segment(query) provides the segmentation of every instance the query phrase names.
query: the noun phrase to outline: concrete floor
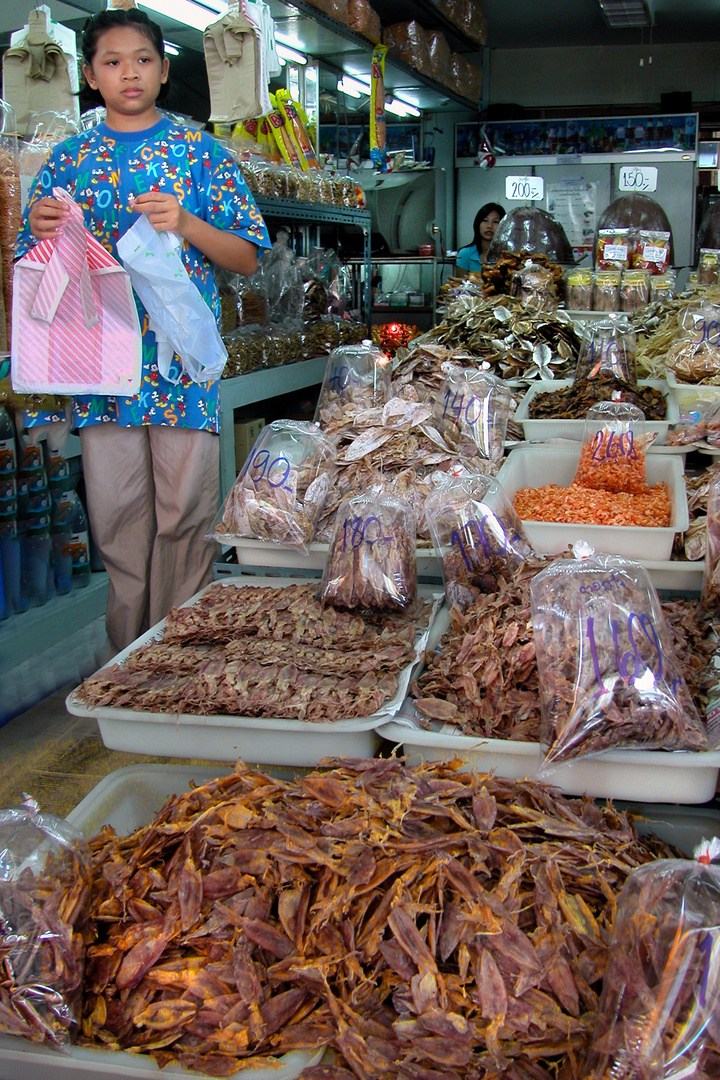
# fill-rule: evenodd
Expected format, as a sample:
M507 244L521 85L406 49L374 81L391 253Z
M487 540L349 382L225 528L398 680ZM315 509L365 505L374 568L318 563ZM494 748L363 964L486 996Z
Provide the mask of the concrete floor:
M36 799L41 811L64 817L108 774L126 766L157 762L191 764L186 759L131 754L107 749L104 745L95 719L73 717L66 710L64 701L74 684L68 684L0 728L0 809L20 804L25 791ZM232 771L232 762L214 763L199 758L191 763L204 766L217 764L218 776Z

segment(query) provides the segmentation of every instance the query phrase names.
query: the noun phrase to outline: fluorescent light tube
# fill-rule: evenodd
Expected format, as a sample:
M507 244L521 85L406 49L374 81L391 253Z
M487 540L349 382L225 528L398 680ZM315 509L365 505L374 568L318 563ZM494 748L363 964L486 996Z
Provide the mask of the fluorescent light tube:
M385 102L385 110L399 117L405 118L408 114L407 109L408 107L402 102L395 100L389 100Z
M355 97L370 96L370 86L365 84L353 76L345 75L338 81L338 89L348 96Z
M337 81L337 90L346 96L358 99L364 95L354 87L348 84L345 79L342 79Z
M219 0L138 0L140 6L151 10L174 20L202 31L227 12L227 4Z
M293 48L279 42L276 37L276 51L279 58L288 62L304 65L307 64L307 57L302 53Z
M175 44L168 41L163 41L164 53L175 56L179 55L180 51L179 47Z

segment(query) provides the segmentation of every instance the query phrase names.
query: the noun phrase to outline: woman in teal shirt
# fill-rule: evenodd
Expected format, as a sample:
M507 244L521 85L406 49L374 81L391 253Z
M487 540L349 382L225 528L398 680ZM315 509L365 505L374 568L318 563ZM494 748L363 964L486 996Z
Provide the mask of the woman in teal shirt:
M473 225L474 235L474 242L458 251L456 262L456 270L457 276L463 277L472 271L480 272L491 242L500 223L505 214L504 208L498 204L490 202L481 207L476 215Z

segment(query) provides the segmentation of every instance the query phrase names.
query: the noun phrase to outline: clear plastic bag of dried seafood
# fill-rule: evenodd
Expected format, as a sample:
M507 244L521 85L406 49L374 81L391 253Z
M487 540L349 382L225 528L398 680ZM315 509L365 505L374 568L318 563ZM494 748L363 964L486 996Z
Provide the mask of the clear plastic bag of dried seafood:
M615 312L620 310L620 290L622 274L620 270L597 270L593 278L593 311Z
M561 224L549 213L536 206L520 206L509 211L502 220L492 240L485 259L486 264L494 264L507 252L520 254L524 253L530 256L544 255L552 262L563 265L573 265L575 261L571 245Z
M720 1075L720 967L717 941L720 922L720 869L703 854L700 862L687 859L661 859L636 868L627 879L620 893L610 944L609 956L588 1059L581 1075L589 1080L613 1080L617 1078L646 1078L650 1080L709 1080ZM702 847L718 853L720 845L715 839Z
M636 351L637 345L635 331L626 317L610 318L589 322L584 326L574 378L576 383L591 380L601 374L608 374L631 383L637 383Z
M523 267L513 275L511 290L511 295L516 297L528 307L537 310L543 310L554 309L557 305L557 297L553 272L547 267L543 266L528 259Z
M720 250L708 248L701 248L699 255L697 274L697 280L699 284L716 284L720 276Z
M301 322L304 300L304 291L302 274L295 255L289 245L289 234L284 231L279 231L270 251L265 253L260 260L258 268L249 280L248 287L264 296L267 304L267 312L270 323L285 323L289 321Z
M605 750L623 748L705 751L712 743L687 687L657 593L646 570L639 564L613 555L595 554L589 545L579 542L574 547L572 559L559 558L534 577L531 586L531 608L539 677L542 715L541 745L544 755L538 776L550 776L556 765Z
M524 533L520 518L500 484L492 478L481 474L465 474L457 477L450 475L426 497L424 510L436 555L442 566L446 595L449 603L464 611L484 593L496 592L525 560L534 553Z
M450 365L438 399L433 404L433 412L438 429L448 444L461 454L480 455L496 463L502 459L511 402L511 392L503 380L486 371L469 368L461 368Z
M649 304L651 275L648 269L632 269L623 272L620 291L620 307L622 312L632 312Z
M593 271L589 268L573 268L567 272L565 280L565 299L566 307L571 310L584 311L592 311L593 297Z
M28 796L21 807L0 810L0 951L1 967L0 1032L24 1037L34 1042L61 1047L73 1041L80 1027L85 953L83 932L91 886L91 858L82 836L65 821L48 814L41 814L35 801Z
M650 283L650 303L666 303L673 299L675 295L677 279L677 275L675 271L671 269L660 275L652 275Z
M701 605L704 609L717 614L720 608L720 476L714 476L710 483L708 498L706 530L705 565L701 598Z
M337 511L330 548L318 594L319 601L342 609L405 610L417 597L416 518L410 503L401 497L373 491L343 501Z
M647 491L646 466L646 451L648 439L645 430L645 418L641 408L629 403L620 401L601 401L592 406L586 414L583 437L578 465L573 482L588 488L616 493L621 492L640 493Z
M678 382L693 384L703 383L710 384L720 384L720 307L702 302L696 305L685 308L678 321L678 332L666 355L667 368L675 373Z
M314 421L324 426L340 417L347 406L366 408L382 408L390 398L392 363L387 354L369 341L364 341L360 344L340 346L330 353L315 413Z
M249 537L302 547L312 540L314 529L334 484L336 449L334 444L314 423L289 420L277 420L263 428L242 470L216 518L210 537L226 542L228 537Z

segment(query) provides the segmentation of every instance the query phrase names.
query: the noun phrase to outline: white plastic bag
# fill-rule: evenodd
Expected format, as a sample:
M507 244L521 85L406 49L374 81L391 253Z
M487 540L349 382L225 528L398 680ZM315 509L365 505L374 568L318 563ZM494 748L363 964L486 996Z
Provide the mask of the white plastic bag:
M145 214L118 240L117 249L123 265L131 277L134 288L148 312L149 328L155 332L158 345L158 368L162 377L171 381L169 373L174 352L180 357L183 371L195 382L212 382L220 378L227 359L227 351L222 341L213 313L196 286L191 280L178 253L179 238L169 232L156 232Z

